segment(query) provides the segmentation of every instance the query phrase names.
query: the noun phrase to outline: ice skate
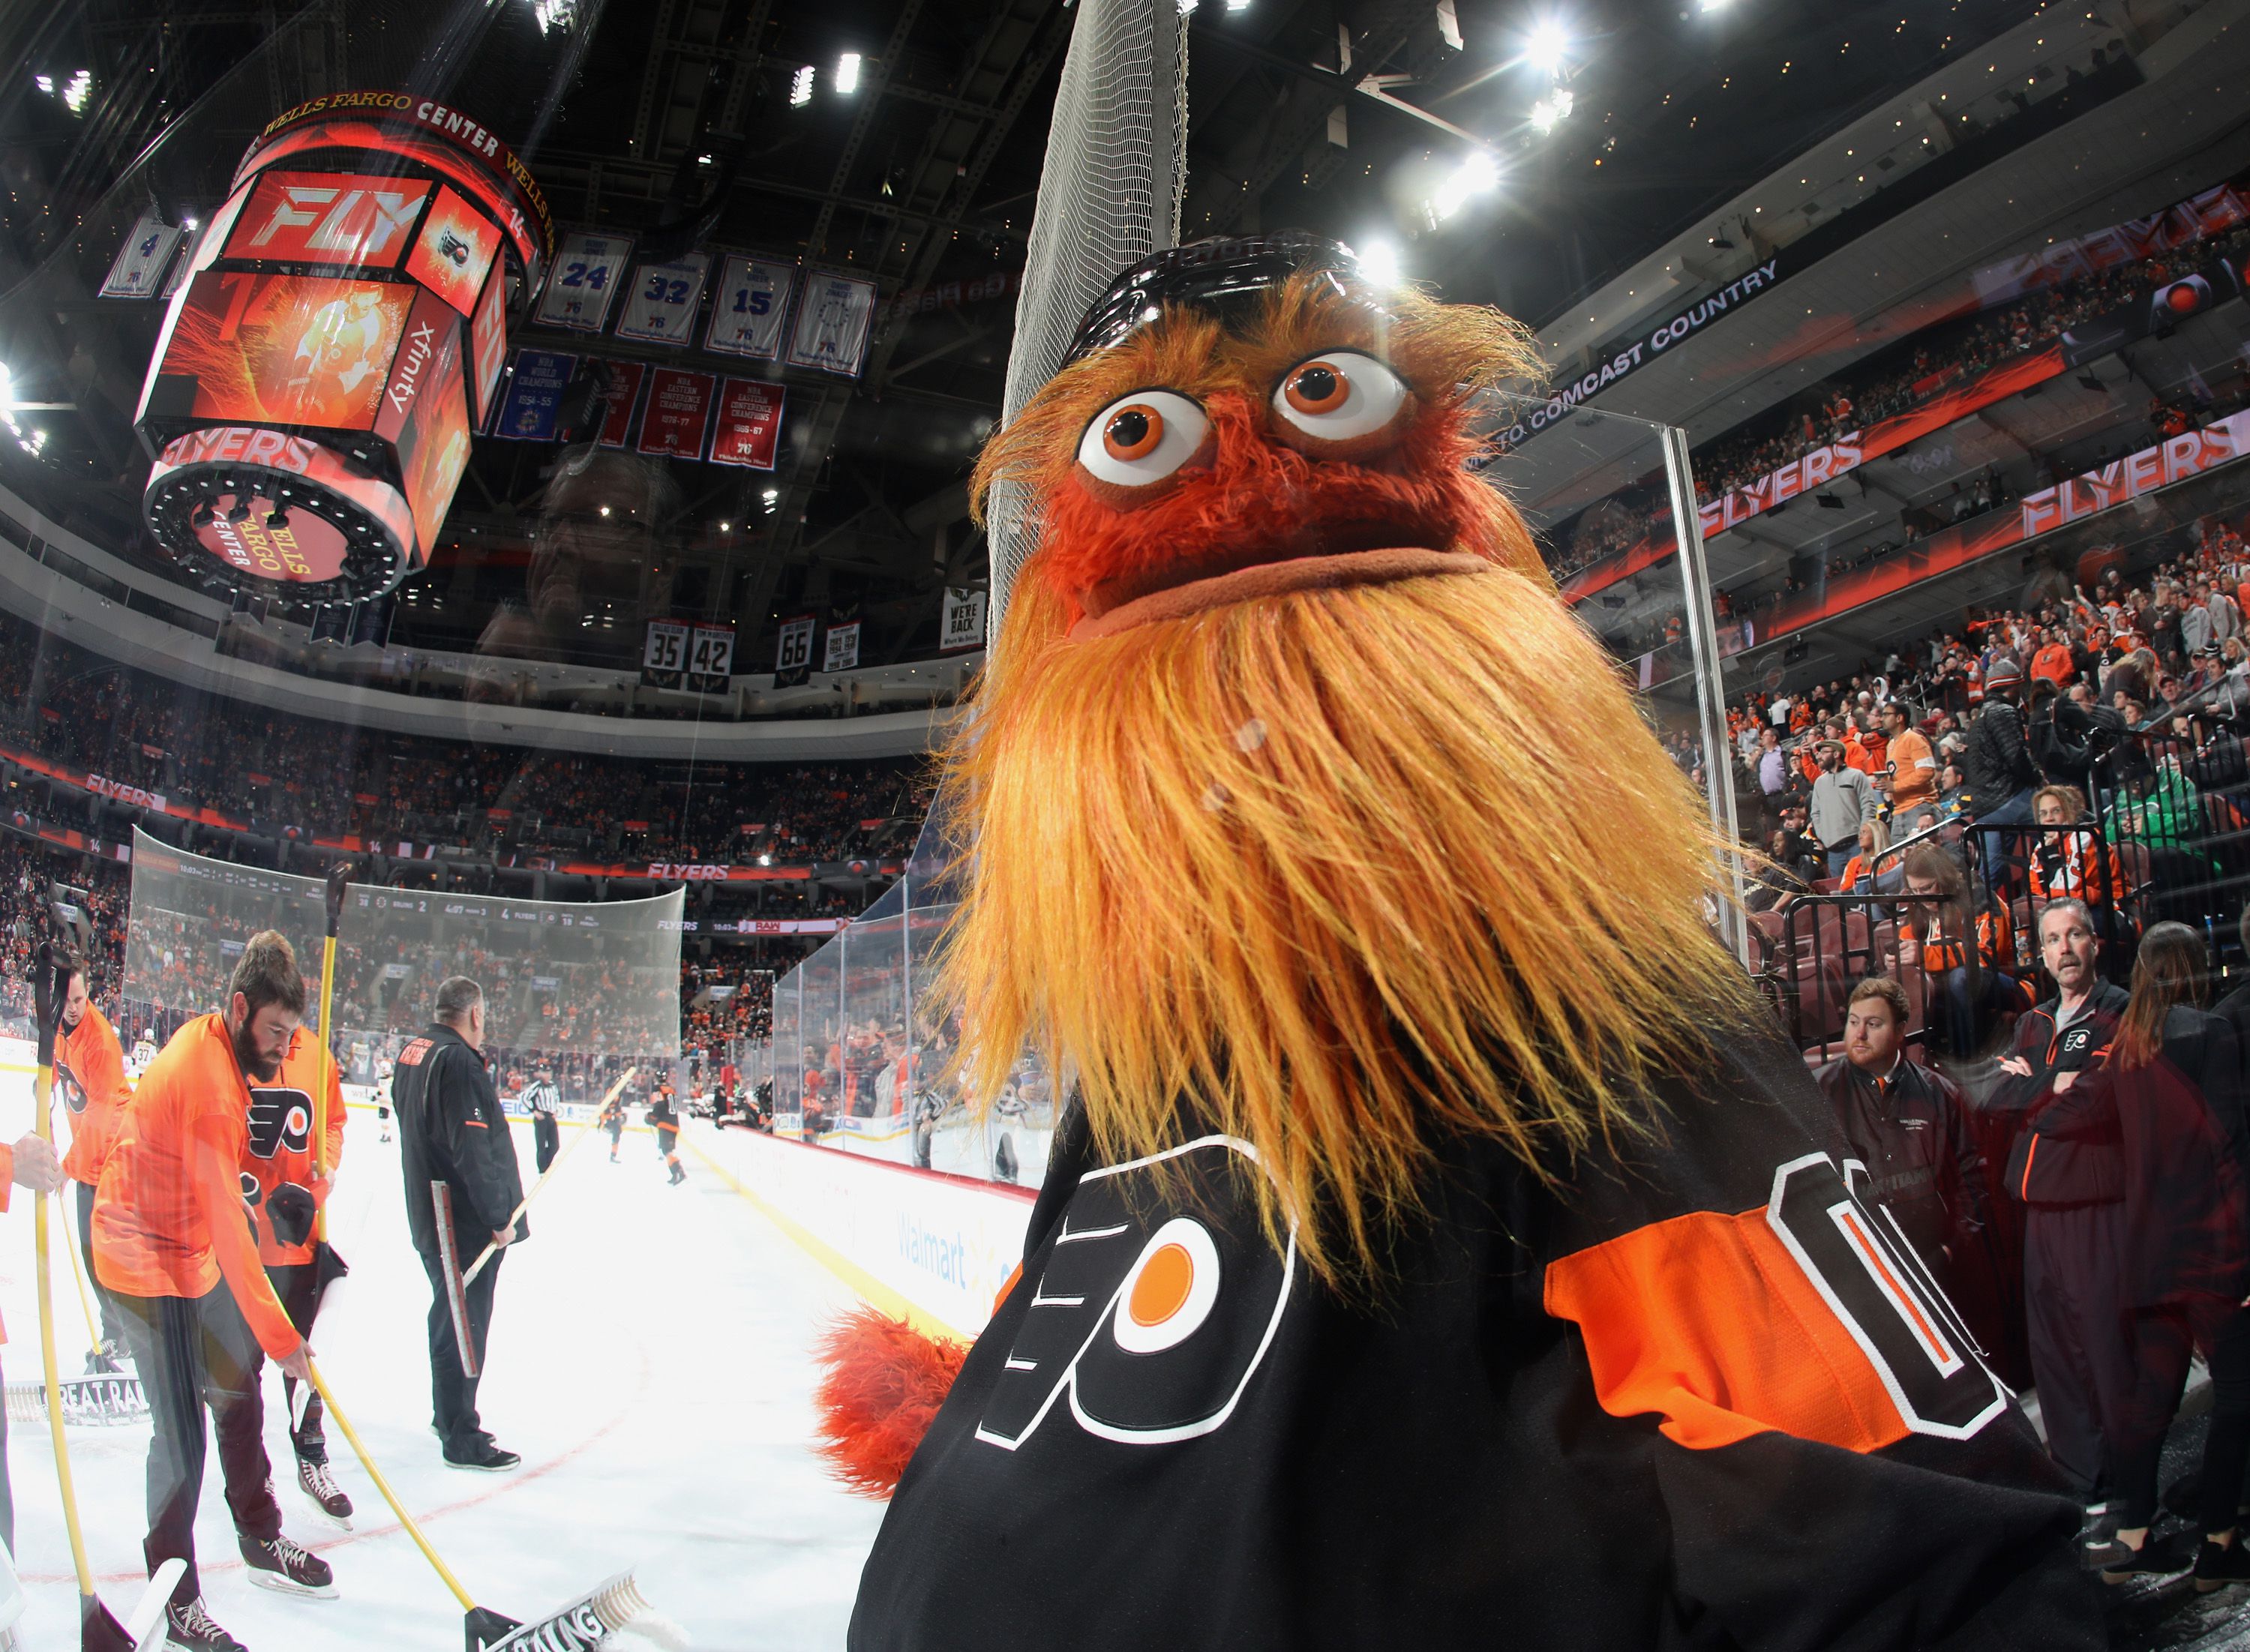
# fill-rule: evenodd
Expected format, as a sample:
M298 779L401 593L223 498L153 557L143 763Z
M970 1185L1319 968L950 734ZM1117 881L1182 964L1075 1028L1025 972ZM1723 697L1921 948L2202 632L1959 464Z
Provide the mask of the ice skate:
M183 1606L176 1603L167 1606L165 1647L181 1652L249 1652L245 1644L228 1633L213 1620L199 1597Z
M324 1518L345 1531L351 1530L352 1502L338 1485L327 1462L300 1457L298 1461L298 1482L300 1488Z
M268 1541L238 1536L238 1546L246 1565L248 1580L255 1585L283 1593L330 1600L337 1595L330 1566L284 1533Z

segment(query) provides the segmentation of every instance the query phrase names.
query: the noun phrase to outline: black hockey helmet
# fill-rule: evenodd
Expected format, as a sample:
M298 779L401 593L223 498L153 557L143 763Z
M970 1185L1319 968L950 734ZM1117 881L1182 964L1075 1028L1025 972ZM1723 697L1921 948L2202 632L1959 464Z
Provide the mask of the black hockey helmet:
M1264 236L1211 237L1159 251L1126 269L1085 313L1063 360L1064 367L1093 352L1122 343L1137 328L1156 319L1165 304L1190 304L1214 310L1222 316L1303 272L1325 272L1342 293L1344 278L1352 278L1363 289L1375 285L1364 274L1356 254L1344 243L1307 231L1287 231Z

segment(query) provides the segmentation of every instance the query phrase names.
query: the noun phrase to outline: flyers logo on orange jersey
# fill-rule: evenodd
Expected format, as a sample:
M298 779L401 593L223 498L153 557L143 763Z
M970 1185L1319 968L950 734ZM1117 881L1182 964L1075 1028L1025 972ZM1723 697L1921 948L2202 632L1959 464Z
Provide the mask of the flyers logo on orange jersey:
M1210 1136L1146 1159L1088 1172L1073 1194L974 1437L1011 1452L1020 1447L1064 1405L1079 1428L1101 1439L1132 1445L1158 1445L1211 1434L1223 1427L1249 1387L1287 1311L1296 1277L1294 1225L1284 1249L1277 1254L1260 1231L1255 1213L1230 1183L1244 1168L1259 1174L1255 1148L1232 1137Z
M62 1099L68 1112L74 1116L83 1114L88 1104L89 1098L84 1086L69 1067L58 1058L52 1069L53 1091Z
M252 1087L248 1119L249 1150L259 1159L273 1159L278 1151L302 1153L309 1143L312 1123L312 1099L304 1091L292 1087Z

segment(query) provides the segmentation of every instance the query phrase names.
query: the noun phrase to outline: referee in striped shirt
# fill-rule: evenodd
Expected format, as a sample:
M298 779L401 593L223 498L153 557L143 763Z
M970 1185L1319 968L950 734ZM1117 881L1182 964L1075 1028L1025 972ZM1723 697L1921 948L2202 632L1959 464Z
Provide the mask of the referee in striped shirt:
M557 1115L560 1096L548 1064L542 1063L534 1083L523 1091L520 1100L531 1112L534 1125L537 1173L543 1174L556 1158L559 1146Z

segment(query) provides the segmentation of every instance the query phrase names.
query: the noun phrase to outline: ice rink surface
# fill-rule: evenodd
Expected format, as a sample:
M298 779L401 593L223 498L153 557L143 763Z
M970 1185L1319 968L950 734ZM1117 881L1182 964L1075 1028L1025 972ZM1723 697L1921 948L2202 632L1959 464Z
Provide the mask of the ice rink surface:
M859 1569L882 1509L835 1489L811 1453L810 1346L825 1319L855 1298L687 1147L706 1125L691 1121L682 1155L689 1180L669 1187L651 1135L628 1132L615 1166L599 1136L569 1156L530 1211L531 1241L507 1253L480 1402L485 1426L525 1461L514 1473L492 1476L445 1468L430 1427L425 1279L406 1234L397 1143L382 1145L376 1114L354 1109L331 1214L331 1239L353 1270L314 1339L321 1367L381 1467L436 1549L480 1604L526 1621L555 1609L630 1566L647 1598L707 1652L797 1652L841 1646ZM287 1532L334 1566L339 1599L282 1597L246 1581L211 1457L197 1532L205 1599L215 1618L255 1652L460 1648L461 1611L383 1503L332 1422L330 1461L357 1510L349 1533L323 1521L296 1486L278 1370L266 1370L266 1439ZM140 1597L147 1423L71 1428L68 1442L100 1592L121 1618ZM76 1594L45 1425L9 1424L19 1567L31 1601L23 1627L30 1652L77 1648ZM1 1358L11 1385L39 1375L31 1197L19 1188L0 1226L0 1304L10 1340ZM66 1257L52 1261L62 1373L82 1371L86 1326ZM30 1078L0 1076L0 1129L10 1141L30 1125ZM529 1125L514 1128L527 1187L533 1180Z

